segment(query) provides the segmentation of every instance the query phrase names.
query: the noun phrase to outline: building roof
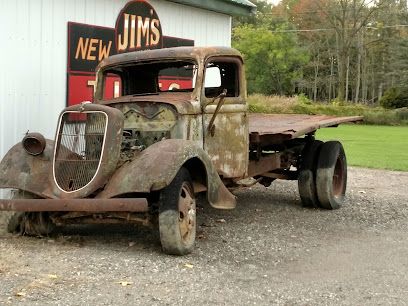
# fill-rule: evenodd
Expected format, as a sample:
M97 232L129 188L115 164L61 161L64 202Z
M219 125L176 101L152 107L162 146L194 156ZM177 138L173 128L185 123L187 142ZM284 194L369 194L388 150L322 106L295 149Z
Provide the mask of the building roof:
M235 15L239 15L243 16L252 14L256 12L256 6L248 0L208 0L204 1L200 0L168 0L170 1L190 6L196 7L213 11L233 16Z

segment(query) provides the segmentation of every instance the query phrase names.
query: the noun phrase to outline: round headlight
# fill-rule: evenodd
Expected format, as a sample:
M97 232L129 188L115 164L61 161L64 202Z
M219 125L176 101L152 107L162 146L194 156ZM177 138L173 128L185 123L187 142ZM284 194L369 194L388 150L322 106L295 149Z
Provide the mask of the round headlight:
M39 133L29 133L23 138L22 143L23 147L28 154L36 156L36 155L40 155L44 150L46 145L46 141L43 135Z

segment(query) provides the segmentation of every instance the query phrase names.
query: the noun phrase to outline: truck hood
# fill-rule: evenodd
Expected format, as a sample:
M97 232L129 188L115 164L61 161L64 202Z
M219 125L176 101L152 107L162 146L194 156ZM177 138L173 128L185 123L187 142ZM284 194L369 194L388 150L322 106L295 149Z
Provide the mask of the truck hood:
M140 102L164 103L172 105L176 108L177 112L181 114L197 114L201 112L201 109L199 99L193 97L192 93L188 92L164 92L155 94L135 96L130 95L117 98L109 100L101 100L94 102L97 104L107 105L111 105L119 103Z

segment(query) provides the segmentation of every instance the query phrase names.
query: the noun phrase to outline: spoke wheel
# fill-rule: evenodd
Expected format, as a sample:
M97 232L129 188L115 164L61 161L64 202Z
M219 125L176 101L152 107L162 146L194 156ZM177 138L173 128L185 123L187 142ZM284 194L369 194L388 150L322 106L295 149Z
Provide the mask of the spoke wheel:
M165 253L173 255L184 255L189 253L193 250L196 236L196 202L192 183L190 175L187 169L182 167L169 186L162 190L160 198L159 217L159 229L162 248Z
M196 217L196 204L193 192L189 183L183 182L179 199L179 226L181 235L183 242L188 243L191 241L192 235L195 229Z

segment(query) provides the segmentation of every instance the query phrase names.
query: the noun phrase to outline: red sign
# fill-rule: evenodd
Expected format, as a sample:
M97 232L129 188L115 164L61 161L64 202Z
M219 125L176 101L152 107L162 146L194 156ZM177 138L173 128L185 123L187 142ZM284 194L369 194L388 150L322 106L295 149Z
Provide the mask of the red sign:
M109 56L119 53L129 52L140 50L163 48L179 46L194 46L194 41L190 40L165 36L162 35L161 23L157 13L149 3L143 0L135 0L126 4L117 17L115 28L111 28L70 22L68 24L68 56L67 79L67 104L68 106L80 103L83 101L93 101L93 95L95 83L95 69L101 60ZM165 89L172 88L182 88L187 86L191 86L191 80L177 79L169 77L160 79L161 87ZM120 81L113 77L108 79L106 89L105 97L110 98L116 97L120 92Z

